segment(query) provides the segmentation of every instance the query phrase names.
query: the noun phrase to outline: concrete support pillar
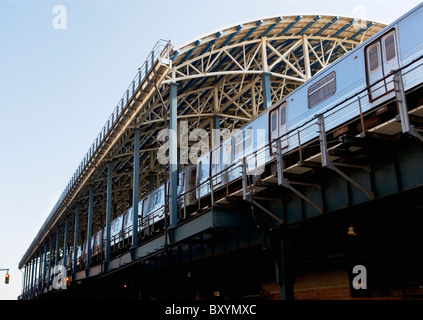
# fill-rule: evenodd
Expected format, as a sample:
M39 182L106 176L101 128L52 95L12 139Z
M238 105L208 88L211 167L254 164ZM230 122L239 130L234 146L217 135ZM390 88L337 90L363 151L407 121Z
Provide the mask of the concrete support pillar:
M105 261L108 262L110 258L111 238L111 231L112 209L112 182L113 168L113 164L111 161L108 165L107 187L106 211L106 234L105 255Z

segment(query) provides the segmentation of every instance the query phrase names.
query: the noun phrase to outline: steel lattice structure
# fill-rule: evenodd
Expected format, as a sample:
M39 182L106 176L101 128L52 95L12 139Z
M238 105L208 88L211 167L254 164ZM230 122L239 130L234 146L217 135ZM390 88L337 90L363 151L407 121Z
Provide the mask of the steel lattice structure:
M19 268L35 264L45 259L47 250L52 257L63 251L63 240L67 241L66 247L83 243L87 232L87 220L84 216L91 209L93 219L92 232L99 230L105 223L108 168L112 167L113 217L121 215L131 204L133 180L134 137L136 129L140 129L140 149L135 151L140 153L139 193L140 197L162 183L166 177L164 166L157 161L157 150L164 143L157 140L160 129L168 127L168 114L173 85L177 88L177 121L186 121L189 130L217 128L232 130L246 123L304 83L318 72L385 27L379 23L335 16L306 15L302 16L278 16L235 25L209 34L176 48L169 42L159 41L138 73L78 168L44 224L19 263ZM74 217L76 203L81 213L77 239L73 239L74 227L70 219ZM53 238L60 244L60 250L48 248ZM94 199L93 206L89 208L90 191Z

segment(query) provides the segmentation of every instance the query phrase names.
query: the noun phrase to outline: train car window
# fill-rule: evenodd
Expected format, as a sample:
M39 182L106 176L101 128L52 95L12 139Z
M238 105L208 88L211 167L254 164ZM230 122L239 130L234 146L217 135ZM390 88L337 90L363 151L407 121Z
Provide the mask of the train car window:
M277 114L275 111L273 114L272 112L271 119L271 130L272 132L276 130L277 126Z
M243 142L242 135L243 137L243 132L240 132L235 138L235 154L237 154L243 151Z
M154 196L154 205L156 205L160 203L161 197L161 190L157 192L156 192Z
M282 108L281 106L280 113L280 125L283 126L286 122L286 108L284 105Z
M394 34L390 34L392 35L387 36L384 41L385 47L385 53L386 61L387 63L391 61L396 58L395 36Z
M380 68L380 59L379 44L377 43L367 49L367 53L369 69L369 72L373 72Z
M308 108L312 108L324 100L328 98L333 95L336 91L336 75L334 71L324 78L313 85L308 89Z
M248 128L245 132L245 137L244 141L245 141L244 145L244 149L246 149L251 146L252 142L252 132L253 130L251 126L250 128Z

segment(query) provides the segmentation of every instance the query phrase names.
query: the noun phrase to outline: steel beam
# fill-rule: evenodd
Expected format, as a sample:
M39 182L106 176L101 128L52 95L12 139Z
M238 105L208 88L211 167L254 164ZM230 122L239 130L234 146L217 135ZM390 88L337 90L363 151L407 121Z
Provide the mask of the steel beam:
M169 171L170 179L170 188L169 193L170 207L169 205L170 213L170 227L175 228L177 225L177 193L178 173L177 140L177 83L172 82L170 86L170 119L169 156L170 166L169 164L170 172Z
M306 77L307 80L311 78L311 72L310 61L308 43L307 36L306 34L302 34L301 38L302 42L303 53L304 57L304 61Z
M324 114L318 116L318 120L317 122L319 129L319 133L320 147L321 153L322 167L326 167L329 169L333 170L358 189L367 195L368 198L372 200L374 199L374 193L368 191L364 188L358 183L339 169L337 168L335 163L330 160L327 146L326 133L324 121ZM368 170L368 167L365 168Z
M139 192L139 169L140 151L139 153L140 147L140 128L136 128L134 135L134 144L133 167L133 189L132 206L133 210L132 225L132 243L131 252L137 247L138 239L138 214Z
M69 225L68 216L66 216L65 218L65 222L64 239L64 244L63 255L64 253L63 260L63 265L66 269L67 265L67 256L68 238L68 231Z
M290 249L289 240L286 234L283 234L282 237L279 250L276 250L276 253L274 257L275 266L276 274L276 281L280 287L280 300L294 300L294 291L292 277L294 276L290 274L291 267L290 269Z
M57 227L56 240L55 262L55 266L58 266L59 259L60 243L60 227Z
M107 189L106 210L106 235L105 256L105 261L107 262L110 258L111 236L111 228L112 214L111 216L112 208L112 185L113 167L113 163L109 162L108 166L107 183Z
M74 246L73 263L73 272L76 273L77 269L77 265L78 247L78 243L79 223L79 204L77 204L75 208L74 225L74 243L73 248Z
M49 250L49 257L48 272L47 285L47 289L49 289L51 281L51 274L52 256L52 249L53 241L52 236L50 233Z
M93 191L94 187L91 185L89 188L88 214L87 229L87 247L86 266L86 270L88 271L91 265L91 245L92 229L93 209Z
M38 267L38 274L37 289L39 290L41 286L41 280L42 276L41 278L42 272L42 265L43 261L42 260L42 255L40 251L40 253Z
M35 262L33 258L31 261L31 267L30 284L30 294L32 297L33 292L34 280L34 268Z
M42 289L46 288L45 287L46 272L47 262L47 245L48 244L44 243L44 255L43 262L44 260L43 268L42 285Z

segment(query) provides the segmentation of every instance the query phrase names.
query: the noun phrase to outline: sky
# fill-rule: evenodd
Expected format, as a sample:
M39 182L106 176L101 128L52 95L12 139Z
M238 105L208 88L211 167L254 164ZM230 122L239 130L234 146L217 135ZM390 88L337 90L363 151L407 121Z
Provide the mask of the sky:
M42 225L78 166L152 48L159 39L170 40L177 47L201 36L231 25L264 17L294 14L326 14L361 18L389 24L421 2L412 0L371 0L367 1L291 0L165 0L159 1L125 0L0 0L0 248L0 268L9 268L10 282L7 286L4 282L4 272L0 272L0 300L15 300L22 292L22 274L18 267L19 262ZM64 8L66 12L66 20L60 18L64 12L53 9Z

